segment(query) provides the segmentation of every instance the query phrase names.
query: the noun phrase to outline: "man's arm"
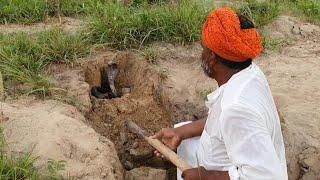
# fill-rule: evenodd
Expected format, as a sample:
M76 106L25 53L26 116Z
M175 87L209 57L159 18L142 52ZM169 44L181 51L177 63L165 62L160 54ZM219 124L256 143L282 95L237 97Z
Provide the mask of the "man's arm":
M198 120L188 124L175 128L167 128L163 129L154 135L152 138L156 138L160 140L172 150L176 150L177 148L180 144L182 140L198 136L200 136L204 128L206 121L206 117L202 119ZM154 151L157 156L161 156L161 155L158 151Z
M227 171L223 171L207 170L205 168L201 167L197 168L188 169L182 173L182 178L183 176L184 180L230 180L230 178Z
M201 135L204 128L206 122L206 118L202 118L202 119L195 121L194 121L191 123L184 125L180 127L176 128L175 129L179 135L180 135L182 140L194 137L199 136Z

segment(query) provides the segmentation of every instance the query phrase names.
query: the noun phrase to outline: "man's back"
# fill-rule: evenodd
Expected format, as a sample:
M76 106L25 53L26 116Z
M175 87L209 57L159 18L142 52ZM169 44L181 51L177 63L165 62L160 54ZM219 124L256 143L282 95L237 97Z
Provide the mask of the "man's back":
M215 92L209 95L207 104L209 111L207 122L203 133L200 139L200 146L199 151L202 161L202 165L206 168L216 170L229 170L230 175L235 177L240 176L241 179L287 179L284 145L279 118L277 112L268 83L264 75L256 65L252 64L251 66L232 76L228 82L222 86Z

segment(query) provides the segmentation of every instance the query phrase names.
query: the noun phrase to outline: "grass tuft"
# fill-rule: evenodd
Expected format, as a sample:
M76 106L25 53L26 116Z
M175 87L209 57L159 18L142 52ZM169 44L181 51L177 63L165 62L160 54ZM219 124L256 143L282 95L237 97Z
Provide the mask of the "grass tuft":
M309 21L315 23L320 23L320 1L316 0L290 0L294 3L291 3L292 6L296 7L297 10L298 8L298 13L303 14L306 18Z
M289 42L287 40L283 39L279 39L273 38L265 34L262 34L263 44L265 50L269 50L273 51L274 50L278 50L282 47L288 44Z
M49 16L64 16L73 17L85 15L89 14L95 11L95 3L99 2L104 3L108 0L0 0L0 24L12 23L29 24L43 21Z
M266 1L260 2L256 0L247 0L247 3L245 3L237 9L236 10L238 13L248 17L254 21L257 27L260 27L267 24L271 22L277 17L280 15L280 11L279 4L275 2L271 1Z
M4 132L3 128L0 128L0 179L11 180L18 180L23 179L36 180L41 179L54 180L58 180L63 179L61 175L59 175L59 171L64 170L65 166L65 161L57 161L50 159L48 161L48 167L49 173L46 175L40 174L34 165L34 164L37 159L36 157L32 157L30 154L18 155L20 156L7 155L4 150L6 146L6 144L4 136Z
M245 15L249 17L254 20L257 26L260 27L273 21L277 17L281 14L289 14L302 17L307 20L314 23L320 23L320 1L316 0L276 0L264 1L260 2L256 0L246 0L246 2L238 8L236 8L238 13Z
M106 44L113 47L121 49L126 48L135 48L156 41L162 41L177 42L183 44L191 43L200 39L200 31L208 13L208 8L197 2L191 0L187 0L177 4L171 5L163 3L159 3L154 5L150 4L142 4L136 7L134 6L125 6L120 3L114 2L110 2L106 5L98 2L96 13L94 13L90 16L89 25L89 32L92 39L95 43L99 43Z
M90 50L90 46L89 41L84 34L80 33L70 34L64 32L60 29L55 29L51 30L42 32L37 35L37 44L39 44L41 48L41 55L45 58L47 62L64 63L73 63L76 59L81 58L89 54Z
M159 59L158 59L159 57L158 52L154 49L156 48L150 47L145 48L143 51L141 51L142 56L145 58L148 63L156 65L157 64L158 64Z
M0 24L13 23L19 23L28 24L45 20L47 15L47 5L45 0L0 0Z
M68 34L59 29L54 29L52 30L46 31L36 34L19 33L13 34L9 34L0 38L0 69L3 74L5 80L9 81L13 81L14 84L19 83L27 84L27 92L34 94L42 94L48 92L50 88L50 84L47 77L43 73L44 69L50 64L55 63L73 63L78 58L86 56L90 51L90 45L86 39L80 34Z

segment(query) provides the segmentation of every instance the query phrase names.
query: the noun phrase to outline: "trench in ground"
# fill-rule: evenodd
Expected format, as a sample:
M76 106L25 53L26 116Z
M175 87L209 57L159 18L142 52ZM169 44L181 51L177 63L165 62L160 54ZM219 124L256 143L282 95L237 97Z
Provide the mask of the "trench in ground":
M85 66L85 74L87 83L93 88L98 89L104 86L106 73L105 72L106 68L111 61L117 65L118 69L118 74L115 80L115 87L119 97L111 98L99 98L91 94L92 108L91 112L87 116L88 120L96 131L109 139L114 143L120 160L126 170L142 166L146 166L165 169L167 170L169 179L175 179L175 169L171 164L160 159L154 156L152 148L135 134L131 133L125 126L125 120L129 119L133 121L151 135L158 131L164 127L171 127L174 121L170 117L170 113L164 105L165 101L162 97L161 84L161 77L145 62L136 58L132 54L125 53L117 55L114 59L105 58L89 63Z

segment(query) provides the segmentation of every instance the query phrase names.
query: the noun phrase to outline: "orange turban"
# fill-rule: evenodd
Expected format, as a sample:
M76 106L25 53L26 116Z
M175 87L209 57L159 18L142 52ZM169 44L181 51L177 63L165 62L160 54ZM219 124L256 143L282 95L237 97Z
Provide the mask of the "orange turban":
M262 45L261 38L256 29L241 29L240 21L236 13L230 8L222 8L211 12L203 28L202 33L202 40L205 46L221 57L231 61L237 62L241 62L245 61L249 59L253 59L261 54L262 49L263 49Z

